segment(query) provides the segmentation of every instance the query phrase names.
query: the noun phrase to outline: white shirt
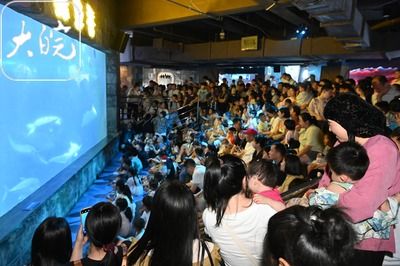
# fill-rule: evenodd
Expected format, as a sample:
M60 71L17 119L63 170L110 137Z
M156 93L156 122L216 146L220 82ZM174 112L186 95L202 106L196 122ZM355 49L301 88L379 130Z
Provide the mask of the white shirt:
M225 214L219 227L216 227L216 213L208 209L204 210L203 217L206 233L210 235L214 242L219 245L221 255L227 266L254 266L251 259L246 254L246 252L253 256L256 261L261 265L263 250L263 244L266 233L269 219L277 212L267 205L252 203L248 208L241 212L233 214ZM236 234L235 238L233 238L231 233L232 231ZM235 243L240 240L241 246ZM241 251L245 248L247 251Z
M124 237L128 237L130 234L132 230L132 225L128 218L126 217L125 212L120 212L121 218L121 227L119 232L119 236Z
M113 202L114 205L116 205L116 201L118 198L122 198L126 200L128 204L128 207L131 208L132 214L134 215L136 211L136 204L134 202L130 202L129 198L126 195L118 193L117 192L115 200Z
M151 213L150 211L146 212L148 211L143 211L143 212L140 218L142 218L145 222L145 227L143 228L146 228L150 217L150 213Z
M382 96L381 101L386 101L390 103L390 101L394 99L396 96L400 94L394 87L391 87L389 91L386 94ZM377 97L377 93L373 93L371 101L374 106L378 101Z
M133 177L131 177L127 180L126 185L128 185L130 189L132 196L140 196L144 194L144 189L142 184L141 183L141 182L137 176ZM136 182L136 186L135 184Z
M200 189L203 189L204 180L204 176L206 169L206 167L202 165L196 165L195 169L192 176L192 183L197 185Z

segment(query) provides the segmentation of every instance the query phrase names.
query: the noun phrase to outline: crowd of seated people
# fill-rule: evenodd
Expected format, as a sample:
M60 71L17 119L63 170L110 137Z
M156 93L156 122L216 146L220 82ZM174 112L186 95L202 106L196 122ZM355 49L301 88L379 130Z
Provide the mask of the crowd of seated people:
M108 201L94 205L85 223L79 230L74 249L68 241L64 262L86 265L317 265L382 265L385 255L396 252L394 234L400 234L393 230L397 220L400 185L400 96L400 91L381 76L355 82L339 76L333 81L311 78L309 82L296 84L289 74L285 74L276 88L257 79L245 85L242 80L228 84L225 79L221 85L208 80L198 84L191 81L182 85L170 84L165 87L152 82L142 92L139 87L131 92L145 97L143 109L145 113L143 121L132 120L127 123L121 142L122 155L120 168L115 171L114 192ZM310 190L302 197L285 202L281 193L289 194L298 188L313 184L315 179L321 179L318 190ZM198 107L197 113L193 111L182 121L176 110L185 105ZM45 265L35 262L37 249L32 249L32 265ZM87 254L82 254L83 246L88 240L90 244ZM343 210L331 208L332 204Z

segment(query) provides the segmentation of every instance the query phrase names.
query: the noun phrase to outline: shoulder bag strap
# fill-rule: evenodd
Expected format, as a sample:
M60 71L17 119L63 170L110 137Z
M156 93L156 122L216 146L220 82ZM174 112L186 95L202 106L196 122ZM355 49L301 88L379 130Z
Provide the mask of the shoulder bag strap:
M213 259L212 255L205 241L201 240L202 245L203 249L203 253L204 253L204 249L207 253L208 257L210 261L211 266L214 266ZM203 264L203 259L202 262Z
M202 247L201 250L200 265L201 266L203 266L204 262L204 252L205 254L204 245L203 243L200 239L201 247Z

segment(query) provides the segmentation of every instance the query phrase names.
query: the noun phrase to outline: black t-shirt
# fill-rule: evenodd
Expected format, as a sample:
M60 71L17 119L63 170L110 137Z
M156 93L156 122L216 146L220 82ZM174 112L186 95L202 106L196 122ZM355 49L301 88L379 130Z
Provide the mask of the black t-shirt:
M106 262L110 259L114 259L112 260L116 263L110 265L113 265L118 266L122 264L123 254L123 248L120 246L116 246L115 250L116 252L115 253L109 252L105 255L103 259L99 261L97 260L93 260L87 257L84 258L79 261L75 261L70 263L71 266L100 266L107 265ZM110 257L115 257L113 258Z

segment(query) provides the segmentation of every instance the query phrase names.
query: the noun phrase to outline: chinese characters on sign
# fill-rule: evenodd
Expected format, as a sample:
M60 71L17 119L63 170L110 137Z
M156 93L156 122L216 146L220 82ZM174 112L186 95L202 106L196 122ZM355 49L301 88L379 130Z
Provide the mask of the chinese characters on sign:
M43 55L48 55L50 51L52 56L57 56L65 60L69 60L73 59L76 55L76 47L72 42L70 48L67 52L67 49L62 42L64 38L60 37L54 38L54 34L53 31L64 31L64 33L68 33L70 27L62 25L62 22L58 21L58 27L48 30L45 25L42 25L42 29L38 39L40 54ZM21 32L20 35L13 37L12 40L15 45L14 49L6 55L7 58L11 58L16 55L20 48L28 41L32 39L32 34L29 29L25 29L26 24L24 20L22 20ZM25 51L30 58L34 56L33 50L29 49Z

